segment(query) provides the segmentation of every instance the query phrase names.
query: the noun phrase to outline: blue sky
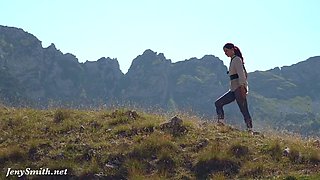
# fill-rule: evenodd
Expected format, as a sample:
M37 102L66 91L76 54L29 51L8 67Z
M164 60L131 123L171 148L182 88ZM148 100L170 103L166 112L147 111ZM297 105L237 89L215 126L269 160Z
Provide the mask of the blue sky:
M72 53L78 58L79 62L95 61L102 57L118 58L121 70L126 73L133 59L148 49L161 53L174 62L180 61L194 57L201 58L205 55L210 54L217 56L228 66L229 60L224 54L222 47L227 41L239 46L242 51L248 71L265 70L280 66L291 65L310 57L320 55L320 0L218 0L89 0L30 0L26 1L20 0L5 0L0 2L0 24L21 28L37 37L42 42L43 48L53 43L64 53Z

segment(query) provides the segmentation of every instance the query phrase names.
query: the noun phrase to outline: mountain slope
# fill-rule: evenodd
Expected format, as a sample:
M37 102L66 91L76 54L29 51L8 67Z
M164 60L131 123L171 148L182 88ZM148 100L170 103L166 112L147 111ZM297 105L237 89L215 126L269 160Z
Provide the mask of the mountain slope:
M28 101L36 107L46 107L49 103L68 104L75 106L79 104L94 104L101 100L105 101L105 96L112 98L115 90L116 82L122 78L123 74L120 70L117 59L102 58L93 63L87 62L83 64L78 62L78 59L70 53L64 54L52 44L46 48L42 48L41 41L31 34L23 31L22 29L0 26L0 66L9 74L11 79L15 79L17 87L23 87L22 93ZM1 82L9 84L10 79L2 79ZM4 95L1 99L7 99ZM19 106L19 103L14 104Z
M97 61L91 62L79 63L77 58L69 53L64 54L53 44L46 48L42 48L41 43L35 36L20 29L10 27L0 26L0 72L3 78L0 79L0 100L4 103L11 106L26 106L40 108L46 108L52 106L66 106L76 108L106 106L135 106L147 109L158 109L169 112L180 111L189 112L212 119L215 114L214 102L217 98L228 90L229 84L228 75L226 74L227 68L220 59L212 55L206 55L199 59L195 58L173 63L162 54L149 49L134 59L128 73L124 74L120 71L119 64L116 59L102 58ZM320 75L318 70L320 66L320 56L311 58L291 66L249 73L249 108L254 120L254 126L263 128L267 127L285 129L307 135L320 135L320 112L319 108L320 100L317 92L320 88ZM237 106L233 103L225 108L228 123L240 126L244 124Z
M317 95L317 90L320 89L320 85L318 80L320 76L318 69L320 66L320 56L316 56L306 60L290 66L285 66L281 68L276 68L266 71L257 71L250 74L250 82L252 82L252 90L258 92L262 95L269 98L287 99L292 98L298 96L309 96L313 99L320 101L320 99Z
M260 121L262 124L278 128L279 129L285 129L306 135L319 135L320 123L320 113L319 108L320 100L316 93L320 88L319 83L320 77L317 69L320 68L320 57L317 56L298 63L291 66L286 66L281 68L276 68L265 72L259 71L251 73L249 75L250 88L253 92L251 95L250 99L253 105L252 110L256 117L259 117Z
M200 59L195 58L175 63L171 63L171 60L165 58L162 53L157 54L151 50L146 50L143 54L134 59L131 67L121 83L122 85L119 90L118 98L129 104L137 104L143 107L158 107L163 109L172 111L177 110L193 110L199 113L205 114L211 111L214 99L219 95L218 93L223 92L227 81L226 68L221 60L213 56L205 56Z
M320 145L319 140L303 140L295 136L282 134L276 135L261 134L253 135L238 130L229 126L218 126L214 123L206 123L199 118L181 114L172 118L168 115L152 114L125 109L106 109L86 111L59 109L38 110L32 109L17 109L2 107L0 111L0 175L2 180L5 176L8 168L17 169L31 168L33 170L44 168L64 170L69 178L98 179L200 179L208 178L219 179L268 179L274 178L281 179L298 178L315 179L320 178L319 170L320 160ZM38 176L38 178L50 178L47 176Z
M143 54L134 59L130 68L127 74L125 75L123 80L118 88L119 93L117 97L124 102L131 104L131 103L139 105L144 107L157 106L164 107L169 95L169 84L171 61L166 59L163 54L158 54L150 50L146 50Z

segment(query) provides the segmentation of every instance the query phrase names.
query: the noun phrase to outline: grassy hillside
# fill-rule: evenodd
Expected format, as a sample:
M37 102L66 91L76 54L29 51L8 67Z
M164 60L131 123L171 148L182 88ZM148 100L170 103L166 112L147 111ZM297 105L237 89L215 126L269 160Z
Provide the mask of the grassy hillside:
M57 178L76 179L80 178L87 179L204 179L266 179L270 178L283 179L320 179L320 140L312 139L303 140L298 137L286 135L265 134L251 135L246 132L235 129L229 126L220 126L216 124L202 121L198 118L185 115L179 115L175 119L170 115L139 112L126 109L75 110L63 109L38 110L30 109L17 109L0 107L0 180L6 176L8 168L17 169L38 169L43 168L67 170L67 176L56 176ZM28 178L49 178L48 176L28 176ZM15 179L16 175L9 178ZM290 151L284 151L287 147Z

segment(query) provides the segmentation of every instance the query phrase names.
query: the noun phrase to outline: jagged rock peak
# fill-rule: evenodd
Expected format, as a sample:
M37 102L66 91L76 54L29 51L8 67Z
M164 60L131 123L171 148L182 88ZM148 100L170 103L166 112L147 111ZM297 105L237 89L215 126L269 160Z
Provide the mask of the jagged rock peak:
M152 49L148 49L144 51L143 54L144 55L155 55L158 53L151 50Z
M48 48L43 48L46 50L53 53L57 52L58 54L62 55L63 53L58 49L56 47L54 43L51 43L50 46L46 47Z
M146 49L143 54L136 57L133 61L130 68L129 67L129 71L138 67L144 66L147 67L155 65L164 64L171 64L171 60L170 59L166 59L163 53L158 53L153 51L149 49Z
M158 53L151 50L152 49L148 49L144 51L143 54L143 55L150 56L156 56L160 58L161 59L165 59L165 57L163 53L156 54Z
M205 60L218 60L223 61L221 60L217 57L213 55L205 55L200 59Z
M149 61L160 60L164 61L168 61L172 62L171 61L170 59L166 59L166 58L163 53L159 53L155 52L150 49L148 49L144 51L142 55L140 55L135 59L148 59Z
M101 58L96 61L86 61L83 65L85 66L83 67L90 68L94 68L92 67L99 68L110 68L116 71L118 71L122 73L120 74L124 74L121 72L119 63L117 59L116 58L112 59L108 57L107 58L103 57Z
M71 59L76 61L77 63L78 61L78 59L74 54L70 53L65 53L64 56Z
M217 57L213 55L206 55L204 56L200 59L199 59L195 57L193 57L189 59L187 59L183 61L179 61L174 63L174 65L179 65L183 64L184 65L189 64L193 64L194 66L195 62L197 64L201 64L206 65L204 66L211 65L209 66L214 65L216 67L225 67L225 66L222 60Z
M5 41L9 42L15 45L20 44L18 45L27 46L33 45L36 46L41 46L41 41L36 37L32 34L27 32L20 28L5 26L0 25L0 33L5 39Z
M217 57L213 55L206 55L204 56L200 59L206 63L212 63L216 65L219 65L224 66L224 62L220 59Z
M111 59L110 57L105 58L107 57L102 57L96 61L102 63L117 61L116 57L115 59Z
M45 49L52 50L57 50L57 49L54 43L51 43L50 46L49 46Z
M12 33L27 33L21 28L12 27L0 25L0 32L5 33L5 32Z
M108 58L103 57L97 60L98 65L99 64L111 65L111 66L118 69L120 68L119 63L117 59L118 58L114 58L106 57Z

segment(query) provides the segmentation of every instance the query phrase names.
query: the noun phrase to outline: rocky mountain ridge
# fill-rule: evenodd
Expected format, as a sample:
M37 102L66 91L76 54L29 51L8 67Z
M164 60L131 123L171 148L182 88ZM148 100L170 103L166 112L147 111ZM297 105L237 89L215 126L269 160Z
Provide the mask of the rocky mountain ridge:
M187 60L173 63L162 54L148 49L134 59L128 72L124 75L120 70L118 60L109 58L102 58L93 62L80 63L76 57L69 53L64 54L52 44L46 48L41 47L41 41L31 34L17 28L0 26L0 74L2 78L0 82L0 97L3 103L13 106L20 106L25 105L33 107L43 108L54 105L73 107L96 107L100 105L109 106L113 105L136 106L144 108L156 108L168 111L191 111L196 114L212 119L215 112L214 101L228 89L229 80L226 74L227 68L220 59L212 55L206 55L200 59L194 58ZM320 56L310 58L294 65L277 68L266 71L258 71L249 73L249 83L250 87L249 106L257 124L276 126L282 126L289 129L303 129L309 132L319 131L320 125L320 118L318 106L320 102L317 92L320 88L319 80ZM226 109L228 116L229 122L241 124L243 119L235 104ZM306 119L301 122L301 118Z

